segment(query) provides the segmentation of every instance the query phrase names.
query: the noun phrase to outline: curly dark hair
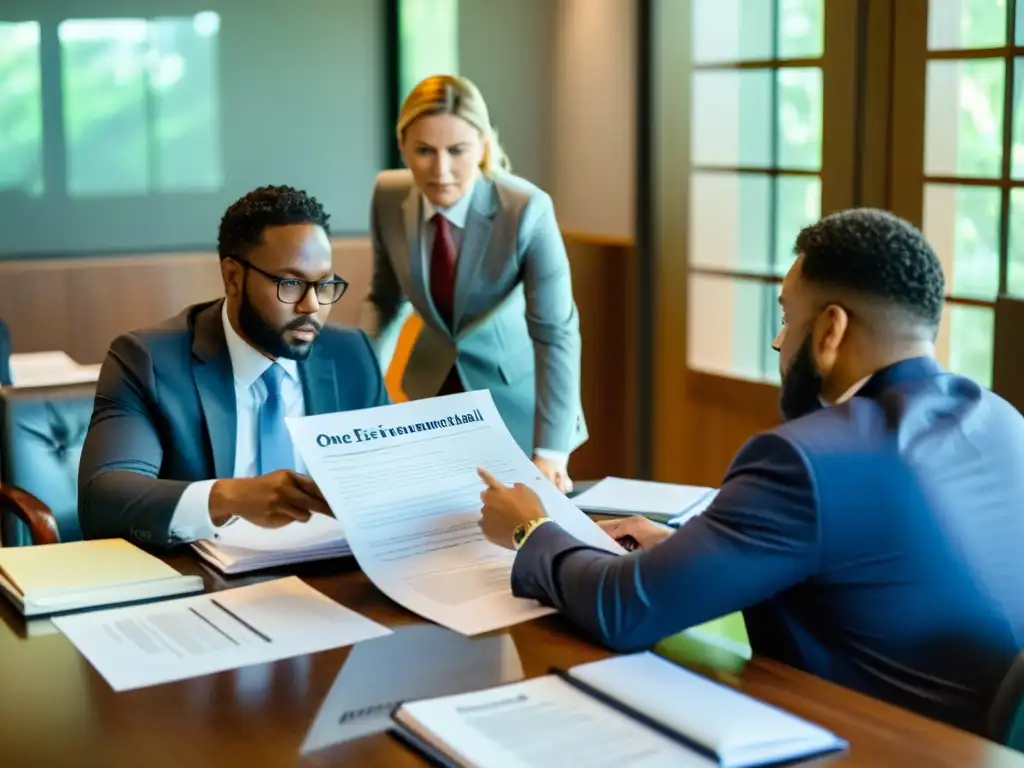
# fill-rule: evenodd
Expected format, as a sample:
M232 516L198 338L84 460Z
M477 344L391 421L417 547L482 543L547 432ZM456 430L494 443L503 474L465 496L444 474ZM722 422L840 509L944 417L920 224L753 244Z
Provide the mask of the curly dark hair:
M867 208L859 208L834 213L803 229L796 240L796 253L803 256L802 277L810 283L847 291L900 310L911 319L937 329L941 318L945 292L945 279L940 261L919 230L908 222L886 211Z
M218 252L221 260L231 257L243 257L260 244L264 232L268 227L308 223L321 226L329 236L330 232L328 221L330 217L315 197L289 186L263 186L248 193L230 206L225 213L220 223L218 239Z

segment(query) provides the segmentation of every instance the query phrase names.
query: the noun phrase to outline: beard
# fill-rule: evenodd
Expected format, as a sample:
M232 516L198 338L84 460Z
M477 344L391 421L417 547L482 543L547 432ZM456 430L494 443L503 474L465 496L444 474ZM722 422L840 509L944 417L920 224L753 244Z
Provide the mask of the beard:
M790 421L817 411L823 407L820 398L823 386L823 379L815 364L811 351L811 336L809 333L798 350L787 370L782 373L782 381L779 400L781 414L784 421Z
M253 345L269 356L276 358L284 358L299 361L305 360L311 353L314 341L293 343L286 340L284 334L288 331L309 328L319 333L320 325L310 317L298 317L280 329L275 328L263 318L251 303L243 286L238 319L241 331Z

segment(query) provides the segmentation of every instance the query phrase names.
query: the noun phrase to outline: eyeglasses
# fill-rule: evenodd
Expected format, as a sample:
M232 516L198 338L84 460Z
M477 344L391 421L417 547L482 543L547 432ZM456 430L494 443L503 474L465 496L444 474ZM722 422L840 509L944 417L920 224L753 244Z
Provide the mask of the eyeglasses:
M286 304L297 304L308 294L310 287L314 289L319 304L328 305L336 303L345 293L348 287L348 282L335 274L332 279L317 281L311 281L290 277L281 277L267 272L243 259L233 259L245 268L250 268L276 283L278 300Z

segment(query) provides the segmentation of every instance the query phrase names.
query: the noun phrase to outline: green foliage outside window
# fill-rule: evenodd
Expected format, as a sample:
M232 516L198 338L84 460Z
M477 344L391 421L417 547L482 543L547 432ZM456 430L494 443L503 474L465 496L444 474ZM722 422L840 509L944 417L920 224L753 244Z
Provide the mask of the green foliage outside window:
M221 18L214 12L202 12L191 16L145 20L128 18L65 20L56 27L62 65L51 81L59 81L67 189L44 189L43 67L56 68L56 60L43 61L38 22L0 23L0 201L5 195L93 197L218 190L222 184L217 69L217 39Z
M0 205L6 195L26 195L37 198L44 193L41 84L39 57L40 28L38 22L0 23Z
M399 0L399 97L402 102L413 87L425 77L438 74L458 74L459 65L458 46L458 0Z
M991 179L996 185L1002 174L1004 115L1013 121L1012 176L1024 176L1024 128L1017 116L1021 80L1016 80L1013 104L1005 104L1006 58L930 61L928 78L941 78L944 92L930 91L929 98L955 100L959 105L954 147L937 147L954 158L948 173L926 168L926 173ZM1024 296L1024 202L1014 193L1010 210L1003 211L998 187L963 186L955 188L955 253L942 255L956 265L952 275L947 274L947 291L954 296L994 300L998 289L1000 260L1009 257L1009 291ZM932 48L986 48L1006 45L1007 3L990 0L962 0L955 4L939 0L930 2L929 38ZM992 309L950 305L948 310L950 343L949 368L990 386L994 324ZM999 239L1001 216L1010 216L1009 254L1001 253ZM942 194L925 191L926 221L929 194ZM935 126L927 125L924 131L936 130Z

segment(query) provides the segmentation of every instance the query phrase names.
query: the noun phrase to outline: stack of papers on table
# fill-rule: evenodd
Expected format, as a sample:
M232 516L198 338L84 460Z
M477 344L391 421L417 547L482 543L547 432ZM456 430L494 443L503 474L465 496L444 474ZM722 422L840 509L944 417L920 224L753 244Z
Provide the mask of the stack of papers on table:
M573 503L585 512L609 515L641 515L657 522L678 526L707 509L718 493L714 488L609 477L602 480L572 499Z
M30 387L63 385L98 381L101 364L89 365L79 364L64 351L43 352L14 354L10 356L10 370L13 386L18 387Z
M352 556L340 523L335 518L315 513L307 523L295 522L281 528L267 529L252 524L243 519L237 519L221 528L217 541L204 540L193 543L193 547L200 557L222 573L230 575L293 564Z

